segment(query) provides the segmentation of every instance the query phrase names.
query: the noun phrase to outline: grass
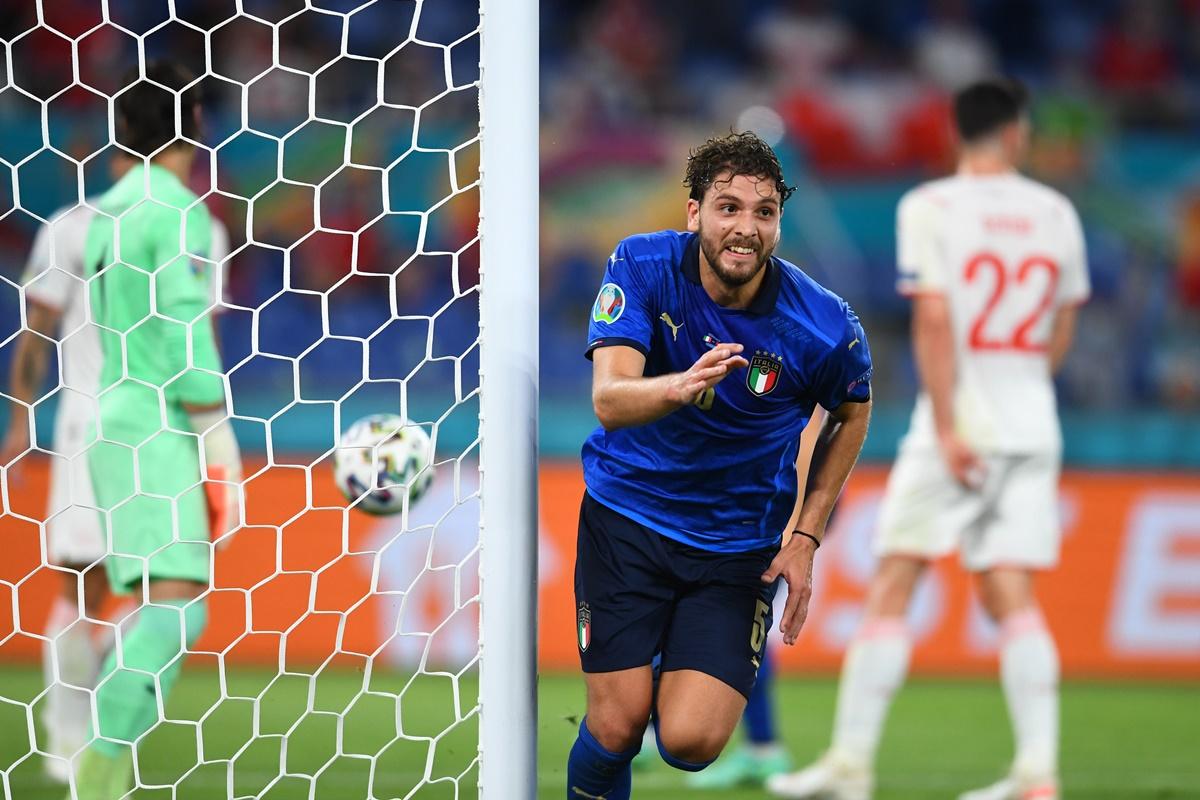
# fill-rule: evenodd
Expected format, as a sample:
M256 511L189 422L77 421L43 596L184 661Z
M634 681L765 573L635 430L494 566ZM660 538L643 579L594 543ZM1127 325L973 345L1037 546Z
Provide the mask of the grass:
M217 800L228 797L279 800L405 797L426 800L475 797L476 681L441 675L377 675L367 681L361 671L328 670L315 677L248 669L230 670L223 689L218 671L191 665L171 697L168 722L146 737L140 755L142 782L154 787L135 793L136 800ZM1079 799L1200 798L1200 685L1068 682L1063 688L1063 783L1066 797ZM907 686L895 702L880 753L877 800L947 798L996 778L1012 753L1002 696L994 683L919 679ZM30 749L41 734L35 723L42 704L40 671L30 666L0 666L0 775L6 800L62 800L65 790L44 778L40 757ZM564 763L582 710L582 682L575 676L546 675L540 681L539 798L565 797ZM777 700L781 731L799 764L815 757L827 742L836 686L832 679L780 679ZM683 789L682 775L659 763L634 777L635 796L641 800L701 796ZM764 798L762 790L750 788L711 794L723 800Z

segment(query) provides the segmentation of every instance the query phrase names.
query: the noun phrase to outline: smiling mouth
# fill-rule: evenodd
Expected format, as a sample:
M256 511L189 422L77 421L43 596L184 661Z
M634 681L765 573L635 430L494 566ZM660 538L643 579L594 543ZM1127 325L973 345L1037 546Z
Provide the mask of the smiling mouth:
M724 248L728 251L736 255L743 256L753 255L756 251L755 248L751 247L735 245L731 245Z

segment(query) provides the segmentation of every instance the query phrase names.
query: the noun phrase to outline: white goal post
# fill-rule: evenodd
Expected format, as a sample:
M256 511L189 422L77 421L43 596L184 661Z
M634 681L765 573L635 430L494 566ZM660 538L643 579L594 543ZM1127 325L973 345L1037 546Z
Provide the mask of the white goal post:
M481 367L481 471L480 800L505 800L536 796L536 668L538 308L538 8L535 0L481 0Z

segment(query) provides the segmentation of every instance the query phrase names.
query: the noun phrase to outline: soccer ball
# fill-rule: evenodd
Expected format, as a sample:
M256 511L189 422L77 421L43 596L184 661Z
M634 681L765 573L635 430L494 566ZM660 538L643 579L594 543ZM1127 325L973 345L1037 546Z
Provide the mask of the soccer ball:
M412 503L419 499L430 486L433 476L433 451L431 439L422 428L396 414L374 414L356 421L341 436L334 458L335 481L342 494L359 509L374 514L385 515L400 512L406 495Z

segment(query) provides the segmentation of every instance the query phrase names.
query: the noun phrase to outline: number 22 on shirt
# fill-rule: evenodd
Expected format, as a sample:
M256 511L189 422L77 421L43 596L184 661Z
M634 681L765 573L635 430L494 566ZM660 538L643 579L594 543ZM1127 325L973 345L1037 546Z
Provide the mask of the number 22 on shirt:
M1011 273L1002 257L990 252L981 252L967 260L963 269L963 280L968 285L986 287L986 300L982 308L969 323L967 344L970 349L988 351L1011 350L1026 352L1044 352L1048 342L1033 340L1031 334L1053 307L1059 280L1059 267L1053 259L1040 255L1030 255L1021 260ZM1016 293L1020 289L1040 286L1042 291L1032 299L1024 292ZM1029 305L1020 309L1006 308L1001 314L1001 306L1020 301Z

